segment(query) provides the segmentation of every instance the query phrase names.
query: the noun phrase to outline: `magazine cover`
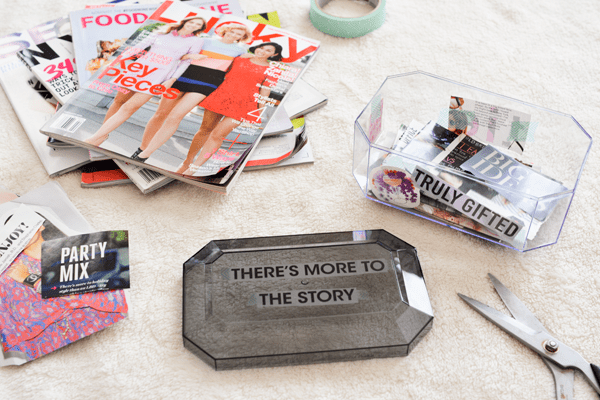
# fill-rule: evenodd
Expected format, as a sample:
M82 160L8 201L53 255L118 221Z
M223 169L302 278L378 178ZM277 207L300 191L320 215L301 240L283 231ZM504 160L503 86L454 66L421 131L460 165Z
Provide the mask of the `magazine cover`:
M104 160L102 161L95 161L81 167L81 187L88 188L105 187L132 183L129 178L113 160Z
M165 176L153 170L150 170L136 165L130 164L121 160L115 159L114 162L138 189L144 194L149 193L166 185L174 180L173 178Z
M30 47L20 51L16 54L21 60L58 101L63 105L78 89L78 85L77 72L75 66L75 60L73 56L73 47L71 35L64 35Z
M157 5L129 5L100 10L94 9L87 9L71 12L70 17L72 22L73 40L77 63L78 80L84 82L95 72L107 63L109 59L126 40L133 30L144 22L157 9ZM132 182L145 194L164 186L174 179L154 171L118 160L117 164ZM238 16L244 16L238 1L193 0L186 3L195 7ZM284 110L280 109L274 115L263 135L280 134L293 131L293 127ZM278 17L276 11L266 14L248 16L249 19L268 24L278 23ZM82 177L82 187L97 187L97 180L88 174ZM95 161L108 159L106 155L90 150L90 160ZM64 142L49 137L49 143L57 144L64 146ZM158 105L160 99L154 98L150 100ZM96 46L89 46L94 42ZM198 113L194 109L191 113ZM74 144L65 144L70 147Z
M142 25L110 59L110 63L96 72L42 130L49 136L102 152L108 155L217 192L227 193L280 102L270 97L272 91L285 95L312 60L319 47L319 43L284 30L233 16L195 8L183 3L167 1ZM202 108L202 117L188 113L198 105ZM155 96L159 97L158 106L148 101ZM105 120L107 112L112 115Z
M71 26L73 39L73 46L76 58L78 80L82 83L86 81L99 69L107 64L110 58L125 42L138 27L147 20L150 15L155 12L159 4L133 4L100 9L90 8L74 11L70 13ZM243 13L239 4L236 0L193 0L185 2L188 5L204 9L209 9L224 14L232 14L243 18Z
M40 133L39 129L55 114L56 101L48 91L25 65L17 57L18 52L29 47L38 45L50 39L70 33L68 18L60 18L36 26L24 31L11 34L0 38L0 83L43 166L48 174L52 177L71 171L89 162L89 155L85 149L77 148L68 148L56 150L46 145L48 137Z
M155 171L125 162L121 160L114 160L115 162L144 195L145 194L164 186L174 180L174 178L163 175ZM261 141L272 135L279 135L293 132L294 126L281 106L274 114L267 128L265 128ZM99 154L105 157L105 155L94 151L90 151L90 158L93 159L95 154Z
M0 205L0 223L3 227L23 204L44 218L43 225L38 229L33 238L0 276L0 335L2 347L0 366L19 365L38 358L73 342L103 329L125 318L128 310L126 298L122 290L88 293L50 299L42 299L40 291L41 273L41 249L45 241L71 235L92 232L94 230L69 200L65 192L57 183L51 182L14 200Z
M284 104L284 108L292 120L293 119L303 116L308 113L316 110L326 105L328 101L327 97L303 79L301 78L290 93Z
M139 26L159 5L130 5L101 10L92 10L86 9L70 13L72 23L73 41L76 54L84 54L77 58L79 81L85 81L98 69L107 63L109 58L124 42L131 32L132 26ZM290 92L286 101L285 108L279 107L272 117L268 126L262 136L279 135L294 131L294 127L285 110L290 108L300 115L324 105L328 99L314 88L300 79ZM136 186L145 194L162 187L174 179L154 171L118 160L115 162ZM220 9L222 13L240 16L242 12L238 2L218 3L214 0L195 0L186 3L196 7L213 10ZM250 15L246 19L280 27L278 15L276 11L267 13ZM312 153L307 153L289 160L291 164L313 162ZM98 186L93 177L88 174L82 177L82 187ZM105 160L108 156L94 151L90 151L90 160ZM49 141L65 146L64 142L49 137ZM201 116L203 112L196 107L192 112ZM151 102L159 103L159 98L152 98ZM92 48L89 44L94 42L97 46ZM294 154L301 149L295 148ZM285 165L281 161L278 165Z
M293 120L294 130L291 132L272 136L264 137L260 140L245 166L245 170L250 170L254 167L255 168L274 166L296 153L306 144L307 140L305 126L305 119L302 117Z

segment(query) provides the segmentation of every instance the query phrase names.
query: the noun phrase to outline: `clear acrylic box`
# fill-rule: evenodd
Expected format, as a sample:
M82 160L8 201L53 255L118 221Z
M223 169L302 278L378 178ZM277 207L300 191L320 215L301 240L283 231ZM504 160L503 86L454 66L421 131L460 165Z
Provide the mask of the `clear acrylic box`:
M402 356L406 356L433 326L433 313L416 251L412 246L383 230L362 231L211 241L184 264L183 281L183 341L186 348L216 370L280 366Z
M527 251L557 243L593 140L572 116L459 83L420 71L388 77L355 121L353 173L364 195L369 199L519 251Z

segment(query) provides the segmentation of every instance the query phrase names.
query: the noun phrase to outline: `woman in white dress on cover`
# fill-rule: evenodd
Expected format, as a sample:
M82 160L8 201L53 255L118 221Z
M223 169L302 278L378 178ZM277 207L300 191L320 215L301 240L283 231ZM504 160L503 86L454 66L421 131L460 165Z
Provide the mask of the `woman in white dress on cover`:
M161 85L169 89L177 77L183 73L189 64L189 60L180 60L185 54L197 54L202 49L203 40L198 36L206 29L206 21L200 17L193 17L182 20L177 24L169 26L165 32L150 36L135 46L136 49L142 50L150 46L150 51L136 61L152 72L143 78L153 85ZM153 96L153 94L136 92L123 93L119 91L116 96L113 105L118 110L111 112L112 106L99 130L89 138L85 142L99 147L108 137L110 133L122 124ZM125 71L121 81L130 75L134 76L140 73ZM152 129L153 127L149 125L145 129Z

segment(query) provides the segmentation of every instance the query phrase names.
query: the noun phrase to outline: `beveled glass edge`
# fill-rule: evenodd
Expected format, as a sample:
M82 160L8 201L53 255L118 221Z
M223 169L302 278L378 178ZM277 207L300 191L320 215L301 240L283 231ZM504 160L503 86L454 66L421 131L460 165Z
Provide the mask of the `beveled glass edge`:
M217 360L198 346L183 333L183 340L184 348L188 349L191 352L201 360L211 367L216 370L217 368Z
M198 264L210 264L217 260L222 254L235 252L250 251L284 250L285 249L315 247L340 246L344 245L364 243L380 243L382 234L387 235L391 238L397 240L400 245L405 249L416 249L412 245L399 238L383 229L372 229L368 230L363 230L287 235L256 237L215 240L209 242L199 251L187 260L184 264L184 274L190 268ZM344 241L332 242L329 238L340 235L345 236ZM366 239L357 239L354 235L355 232L366 232ZM232 245L246 241L249 245L242 247L236 247ZM278 241L277 246L266 242ZM388 245L385 249L392 250Z
M387 80L412 75L423 75L454 84L461 86L493 96L499 97L522 104L526 106L551 113L557 115L571 118L576 121L574 117L570 114L551 109L521 100L508 96L500 94L471 85L462 83L424 71L418 70L410 72L387 76L380 88L384 85ZM578 124L579 127L590 140L593 138Z
M230 358L217 359L215 365L217 371L226 370L233 370L270 367L282 367L304 365L338 362L358 361L379 358L387 358L407 356L410 352L410 344L409 344L382 347L374 347L355 349L331 350L320 352L302 353L298 353L270 356Z
M409 343L400 345L381 346L362 348L331 350L305 353L293 353L273 355L253 356L221 358L213 358L184 335L184 346L213 369L217 371L269 367L279 367L336 362L357 361L378 358L387 358L408 356L433 327L434 316L430 316L429 321Z

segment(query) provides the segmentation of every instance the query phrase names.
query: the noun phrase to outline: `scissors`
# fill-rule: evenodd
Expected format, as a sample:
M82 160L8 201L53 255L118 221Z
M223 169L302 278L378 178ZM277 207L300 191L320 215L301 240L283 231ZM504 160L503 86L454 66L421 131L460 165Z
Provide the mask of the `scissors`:
M497 292L514 318L508 316L478 301L458 293L459 297L484 317L514 337L522 343L540 355L553 374L555 382L557 399L573 399L574 369L580 370L596 392L600 394L600 368L596 365L589 363L577 352L557 339L545 329L543 325L527 307L496 278L492 274L488 274Z

